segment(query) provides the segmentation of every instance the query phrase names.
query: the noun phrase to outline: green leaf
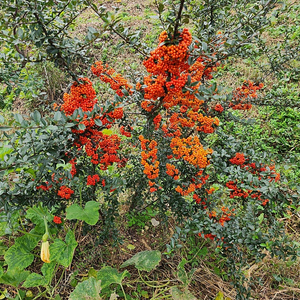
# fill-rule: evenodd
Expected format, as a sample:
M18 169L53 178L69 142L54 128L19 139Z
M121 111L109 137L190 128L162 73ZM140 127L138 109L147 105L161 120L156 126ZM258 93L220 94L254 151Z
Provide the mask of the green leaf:
M47 221L51 222L52 220L52 216L48 211L48 210L39 205L40 206L35 206L28 209L27 211L26 218L31 220L32 222L33 223L37 225L36 230L38 232L44 233L45 229L44 221L44 217L46 217Z
M88 272L88 277L92 277L97 278L97 273L98 273L94 268L90 268Z
M130 265L135 265L136 268L141 271L143 270L148 272L155 268L159 263L161 260L161 252L157 250L152 250L154 251L143 251L136 254L131 258L123 263L121 266L121 269Z
M17 36L18 36L21 40L23 36L23 32L22 28L18 28L16 31Z
M24 120L22 116L23 115L17 114L15 114L14 117L17 123L18 121L19 125L20 123L21 125Z
M189 280L186 272L184 266L187 262L187 261L184 257L181 262L179 264L177 268L178 270L177 275L179 280L186 286L189 284Z
M8 265L8 270L18 269L22 270L29 266L33 261L34 257L34 255L29 251L32 251L37 245L41 237L30 235L30 233L18 238L17 238L14 245L8 249L4 256L5 259Z
M53 274L56 264L55 262L50 262L52 263L44 263L41 269L43 275L47 282L47 284L50 284L53 276Z
M34 111L32 114L32 117L35 122L39 124L41 119L41 115L38 111Z
M76 242L74 233L71 231L69 231L66 236L65 241L67 242L63 242L63 241L59 239L56 239L54 243L50 245L50 259L51 261L55 261L64 266L67 267L71 264L73 257L76 246L77 247L78 243Z
M97 126L101 126L104 124L100 121L102 120L96 119L94 121Z
M112 130L108 129L103 129L102 132L103 134L108 135L112 135L113 134Z
M0 300L5 299L6 299L6 297L8 294L7 289L3 290L5 291L0 291Z
M12 152L13 150L12 148L4 146L5 147L1 147L0 150L0 160L3 160L5 155L6 155Z
M134 250L136 247L134 245L130 244L128 244L127 247L127 249L132 250Z
M171 293L173 299L176 300L198 300L186 289L183 291L182 291L175 286L170 289L170 293Z
M1 283L12 286L17 287L19 286L21 282L22 282L27 278L30 273L31 272L22 270L15 268L17 269L8 270L0 279L0 283Z
M54 115L54 120L57 121L61 120L62 116L62 113L60 111L56 111Z
M264 213L261 213L258 217L258 222L259 220L258 224L261 224L263 221L264 217Z
M44 276L41 275L36 273L32 273L27 277L25 282L23 283L23 287L27 288L32 287L43 286L45 287L50 284L53 276L53 274L56 264L55 262L50 262L52 263L44 263L41 270Z
M104 266L99 272L98 270L97 279L100 280L101 280L101 288L103 289L109 286L110 284L115 283L121 285L123 280L129 272L126 270L122 273L118 273L118 271L116 269L109 266Z
M12 127L10 126L0 126L0 130L3 131L8 131L12 129Z
M158 9L159 13L162 13L164 8L164 5L161 3L159 3Z
M85 130L86 128L87 127L83 124L81 122L78 126L79 130Z
M95 225L99 219L99 212L98 212L100 205L100 203L95 201L88 201L86 204L84 209L77 204L72 205L66 209L66 218L69 220L76 219L85 221L87 224L91 225Z
M32 273L25 279L27 280L23 283L23 287L27 288L41 286L46 286L47 284L47 280L41 275L36 273Z
M69 300L101 300L101 298L99 294L101 290L101 282L100 280L96 280L94 277L90 277L90 278L78 284L75 289L70 295Z

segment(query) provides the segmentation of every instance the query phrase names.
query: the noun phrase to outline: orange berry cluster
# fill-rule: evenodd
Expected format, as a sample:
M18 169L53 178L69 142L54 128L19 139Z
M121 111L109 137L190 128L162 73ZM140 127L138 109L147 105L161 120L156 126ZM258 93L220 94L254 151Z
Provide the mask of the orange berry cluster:
M144 151L141 152L141 163L144 167L144 174L146 174L149 179L154 179L158 177L159 175L159 162L157 159L157 153L158 149L156 148L157 146L157 142L153 140L149 141L151 140L146 139L141 135L140 134L139 139L141 143L141 147Z
M201 144L198 137L194 135L194 137L183 138L177 137L173 138L171 142L170 146L176 159L178 159L182 158L189 163L194 166L198 168L204 169L209 163L208 158L207 160L207 155L212 153L212 149L207 149L205 150Z
M166 166L166 170L167 168L166 172L169 176L173 177L174 180L178 180L179 178L179 170L172 164L167 163Z
M47 180L46 182L41 184L42 185L36 186L36 190L42 189L40 190L46 191L50 190L52 188L52 184L49 184Z
M155 129L156 131L159 127L162 119L162 117L159 113L153 120L153 122L155 126L154 130Z
M217 104L214 106L214 110L221 113L221 111L222 113L224 109L222 105L221 104Z
M80 123L85 125L85 129L72 128L72 132L75 136L74 143L78 150L83 150L90 159L91 163L99 166L101 170L106 170L108 166L116 162L119 168L125 166L127 160L118 158L118 152L120 144L120 138L116 135L107 135L102 132L103 129L109 129L116 120L123 118L123 109L116 104L112 104L114 108L106 112L102 110L102 114L94 117L88 117L86 113ZM96 93L90 80L86 78L79 78L78 82L74 82L70 89L70 93L64 95L64 102L60 108L68 116L72 116L75 110L81 108L83 112L91 112L97 102ZM130 89L126 81L118 74L114 75L114 70L107 70L102 67L101 63L97 62L93 69L95 73L100 72L106 73L101 77L105 82L109 82L119 95L122 96L121 92L121 88ZM62 185L58 191L58 195L68 200L74 192L69 188ZM101 180L96 173L94 176L88 175L87 180L87 185L94 185ZM72 177L77 173L76 166L76 156L68 162L72 165L71 172ZM97 119L102 122L102 126L96 125L95 120ZM131 134L123 129L122 133L128 136ZM78 114L78 122L80 116Z
M192 41L191 33L185 27L179 34L178 39L168 39L167 32L162 32L159 38L160 44L157 48L150 53L150 57L143 62L150 75L144 78L144 98L146 101L141 102L141 107L149 113L156 107L161 104L168 109L177 105L184 105L197 112L204 101L197 99L193 92L197 90L201 84L201 79L205 74L209 75L214 69L205 67L206 62L200 57L190 66L188 60L190 53L189 47ZM189 80L190 82L189 90L183 91ZM139 84L139 90L142 88Z
M70 199L71 195L75 192L73 190L63 185L64 186L61 186L57 193L60 197L66 199Z
M265 166L261 164L258 166L254 163L249 163L247 157L246 159L243 153L236 153L235 157L229 160L233 164L238 165L242 168L255 175L257 175L259 180L261 180L262 176L261 172L266 172L268 167L270 173L267 177L271 183L274 180L276 183L280 178L280 173L275 172L275 166ZM259 186L253 186L256 190L256 192L249 190L242 190L237 187L237 181L230 181L225 184L230 190L230 198L241 197L245 199L250 196L251 198L255 199L255 198L262 202L262 205L265 206L269 201L269 199L262 199L262 194L259 190Z
M227 188L231 190L230 193L230 198L239 197L245 198L246 199L249 195L249 190L246 191L238 188L237 185L237 183L233 181L230 181L226 183Z
M123 108L117 107L108 113L103 113L102 115L87 119L86 114L84 119L81 123L87 127L82 130L76 129L72 129L72 131L76 136L74 144L80 149L84 149L86 153L91 159L91 163L99 165L101 169L105 170L110 165L115 162L120 162L117 152L120 144L120 138L116 135L105 135L100 129L100 127L95 124L95 119L99 119L102 123L103 127L110 128L115 120L123 118ZM68 115L73 114L76 108L81 108L84 112L88 111L92 111L97 101L95 97L96 94L93 88L91 81L86 78L82 79L79 79L80 85L76 81L72 86L69 94L64 94L64 102L60 109ZM73 177L76 174L75 161L71 160L72 168L71 173Z
M93 186L98 182L100 181L100 178L98 174L96 174L92 176L90 175L88 175L87 180L87 185Z
M73 83L70 90L70 94L65 93L63 97L64 102L61 107L61 110L68 116L72 115L75 110L81 107L83 111L92 111L96 102L97 104L96 94L91 81L87 78L79 78L77 82Z
M216 220L217 222L221 224L221 226L224 226L225 222L230 220L231 219L230 216L235 214L233 213L234 209L231 210L231 211L227 208L226 207L222 207L221 210L221 216L219 217L217 216L217 212L215 211L214 210L209 213L209 218Z
M108 65L107 64L105 69L101 61L97 61L91 68L93 74L100 78L100 80L106 83L109 83L112 89L116 91L116 92L120 97L124 96L124 94L121 89L125 89L130 93L132 93L131 88L133 87L132 86L128 84L127 80L120 75L122 74L114 74L116 73L114 69L108 69Z
M170 75L165 73L168 72L171 74L179 76L183 71L188 69L189 65L187 64L188 48L192 41L192 36L188 29L184 28L181 33L179 38L179 42L176 46L174 41L169 41L168 38L167 32L165 31L161 33L159 39L160 45L154 50L150 53L150 57L144 61L144 65L149 73L156 75Z
M131 137L131 131L134 129L130 126L126 126L128 127L126 128L123 126L121 126L120 129L120 133L123 135L127 137Z
M243 153L236 153L235 157L231 158L230 161L232 164L239 165L243 165L245 162L245 158Z
M229 107L230 107L235 110L248 110L252 108L252 106L250 102L251 98L257 98L257 96L256 91L262 89L264 84L260 83L259 85L255 85L254 83L249 80L247 82L246 80L242 86L242 87L237 88L233 93L233 97L232 98L233 102L230 102Z

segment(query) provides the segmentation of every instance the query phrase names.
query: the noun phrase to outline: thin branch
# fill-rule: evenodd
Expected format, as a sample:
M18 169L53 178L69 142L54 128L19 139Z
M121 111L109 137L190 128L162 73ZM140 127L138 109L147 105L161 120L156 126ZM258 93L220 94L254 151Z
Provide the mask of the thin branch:
M61 49L60 49L57 47L55 45L52 38L49 38L48 41L50 45L54 48L58 50L57 57L61 61L63 65L66 69L69 74L72 78L73 80L77 82L77 78L73 72L70 69L68 65L63 57L61 53ZM34 15L41 27L46 37L48 36L48 32L46 28L44 23L41 21L39 16L37 12L34 12ZM33 10L31 5L28 2L28 6Z
M71 1L72 0L69 0L61 10L57 13L56 14L53 18L46 23L45 22L45 26L47 26L53 21L64 11Z
M116 34L128 44L138 52L144 56L145 57L147 57L146 53L140 50L137 46L130 44L130 40L126 37L124 36L115 29L114 28L113 26L109 24L109 26L110 30ZM92 6L89 0L87 0L87 2L90 6L92 9L96 14L102 21L102 15L95 9L93 5Z
M157 7L157 8L159 15L159 19L162 25L164 30L165 30L165 24L162 18L162 15L159 9L159 4L157 0L155 0L155 4Z
M175 38L178 29L181 18L181 14L182 14L183 7L185 0L181 0L180 6L179 8L178 15L175 21L174 33L173 35Z

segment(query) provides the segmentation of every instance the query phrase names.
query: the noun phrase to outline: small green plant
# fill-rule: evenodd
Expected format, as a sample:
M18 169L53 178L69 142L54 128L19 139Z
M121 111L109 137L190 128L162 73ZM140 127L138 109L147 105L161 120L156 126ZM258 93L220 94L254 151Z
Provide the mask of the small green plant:
M146 209L138 212L127 213L127 225L128 227L132 227L134 226L139 229L145 229L145 226L149 226L150 224L151 219L155 217L158 213L158 211L154 210L153 207L149 206Z
M74 232L69 228L64 225L61 218L50 213L47 209L40 204L31 208L26 211L25 219L29 220L34 224L34 228L27 232L22 224L25 220L21 220L22 227L17 230L23 235L14 239L14 244L5 251L4 256L5 262L0 269L0 283L14 287L18 294L20 300L26 298L21 295L27 290L28 294L31 288L37 287L39 292L35 295L33 299L38 299L43 296L53 298L55 294L66 268L70 266L72 261L75 249L77 245L75 238ZM31 272L26 269L31 265L40 265L42 259L43 263L39 273ZM62 272L60 277L57 282L53 285L53 279L60 268L62 268Z

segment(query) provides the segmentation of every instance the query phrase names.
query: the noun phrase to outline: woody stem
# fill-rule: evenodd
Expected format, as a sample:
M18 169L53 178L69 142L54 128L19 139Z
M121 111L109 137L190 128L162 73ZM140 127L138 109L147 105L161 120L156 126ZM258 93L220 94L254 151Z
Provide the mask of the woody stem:
M175 37L178 29L181 18L181 14L182 14L183 7L185 0L181 0L181 1L177 17L175 23L174 32L173 36Z

